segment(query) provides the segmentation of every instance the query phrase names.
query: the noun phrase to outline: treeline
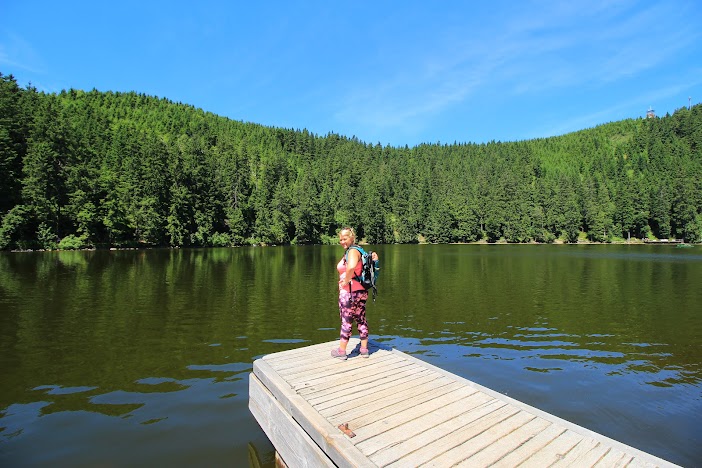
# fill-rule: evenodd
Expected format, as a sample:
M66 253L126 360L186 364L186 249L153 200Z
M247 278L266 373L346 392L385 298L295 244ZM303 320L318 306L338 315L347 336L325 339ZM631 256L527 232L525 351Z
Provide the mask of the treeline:
M70 90L55 94L42 93L30 86L21 89L12 75L0 75L0 249L14 249L152 246L224 246L262 244L309 244L334 242L338 227L352 224L369 243L505 241L512 242L574 242L583 237L602 243L623 238L683 238L689 242L702 242L702 106L687 107L661 118L624 120L557 137L505 143L469 144L425 144L410 148L375 145L333 133L321 137L304 130L282 129L230 120L190 106L141 94Z

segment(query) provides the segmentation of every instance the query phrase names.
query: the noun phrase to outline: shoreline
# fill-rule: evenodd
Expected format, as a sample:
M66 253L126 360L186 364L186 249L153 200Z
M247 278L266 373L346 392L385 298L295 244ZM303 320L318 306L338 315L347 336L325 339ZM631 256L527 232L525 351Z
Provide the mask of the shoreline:
M456 242L441 244L440 243L420 242L415 243L414 245L562 245L566 246L571 245L635 245L650 246L654 245L669 246L677 246L694 247L702 244L702 243L688 243L678 239L666 240L644 240L640 239L606 242L597 242L579 239L577 242L569 243L557 238L552 242L538 242L532 241L528 242L514 243L501 240L494 242L490 242L483 240L468 242ZM29 249L23 250L15 249L4 252L11 253L54 252L78 252L101 251L133 251L162 249L165 250L194 249L232 248L255 247L266 247L293 246L290 244L255 244L253 245L221 246L199 246L177 247L161 246L127 247L117 247L70 249ZM371 245L367 241L363 240L358 245ZM330 245L328 244L304 244L307 245ZM384 245L402 245L400 244L381 244Z

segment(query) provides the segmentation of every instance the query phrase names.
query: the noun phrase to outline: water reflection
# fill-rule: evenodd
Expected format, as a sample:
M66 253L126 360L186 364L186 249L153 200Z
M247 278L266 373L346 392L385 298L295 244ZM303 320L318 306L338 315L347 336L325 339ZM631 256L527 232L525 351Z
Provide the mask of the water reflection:
M537 327L506 327L502 333L469 331L465 332L457 330L466 324L459 322L445 322L446 327L439 331L427 333L427 337L419 338L417 342L420 349L413 350L415 354L438 356L438 352L433 350L435 346L457 345L465 357L525 361L524 370L535 372L557 372L573 366L592 368L594 364L602 365L605 375L618 375L649 376L642 381L647 385L666 386L685 384L699 387L702 383L699 363L682 363L674 344L658 342L654 343L642 343L623 341L619 335L607 334L568 335L553 328ZM403 332L417 332L416 329L404 328Z
M335 265L341 253L338 247L82 252L0 255L0 364L4 372L0 398L0 462L19 462L23 465L58 464L117 464L228 465L251 457L252 446L264 467L273 463L272 447L248 411L248 374L253 360L269 353L337 339L338 334ZM702 434L696 429L702 409L701 350L702 258L695 249L635 246L373 246L382 255L383 269L378 300L367 307L371 334L378 341L545 410L683 465L702 459Z

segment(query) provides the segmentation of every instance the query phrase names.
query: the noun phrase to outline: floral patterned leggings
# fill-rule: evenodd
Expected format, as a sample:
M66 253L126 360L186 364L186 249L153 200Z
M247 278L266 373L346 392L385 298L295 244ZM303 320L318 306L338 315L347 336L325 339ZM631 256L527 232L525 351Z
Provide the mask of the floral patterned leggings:
M368 291L356 291L350 292L346 290L340 290L339 295L339 306L341 322L340 340L344 341L348 341L352 333L352 326L354 321L356 322L358 331L361 339L367 339L369 332L365 314L366 310L366 304L368 297Z

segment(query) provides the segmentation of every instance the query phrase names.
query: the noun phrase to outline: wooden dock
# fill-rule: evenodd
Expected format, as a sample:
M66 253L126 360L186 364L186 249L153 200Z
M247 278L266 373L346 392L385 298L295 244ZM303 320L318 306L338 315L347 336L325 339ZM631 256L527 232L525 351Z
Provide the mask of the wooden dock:
M345 361L330 358L330 350L339 343L335 341L267 355L254 362L249 384L249 408L285 463L290 467L340 466L345 467L485 466L520 467L572 466L625 467L667 467L676 465L554 416L393 349L370 342L370 358L364 359L357 352L358 339L352 339L348 347L349 359Z

